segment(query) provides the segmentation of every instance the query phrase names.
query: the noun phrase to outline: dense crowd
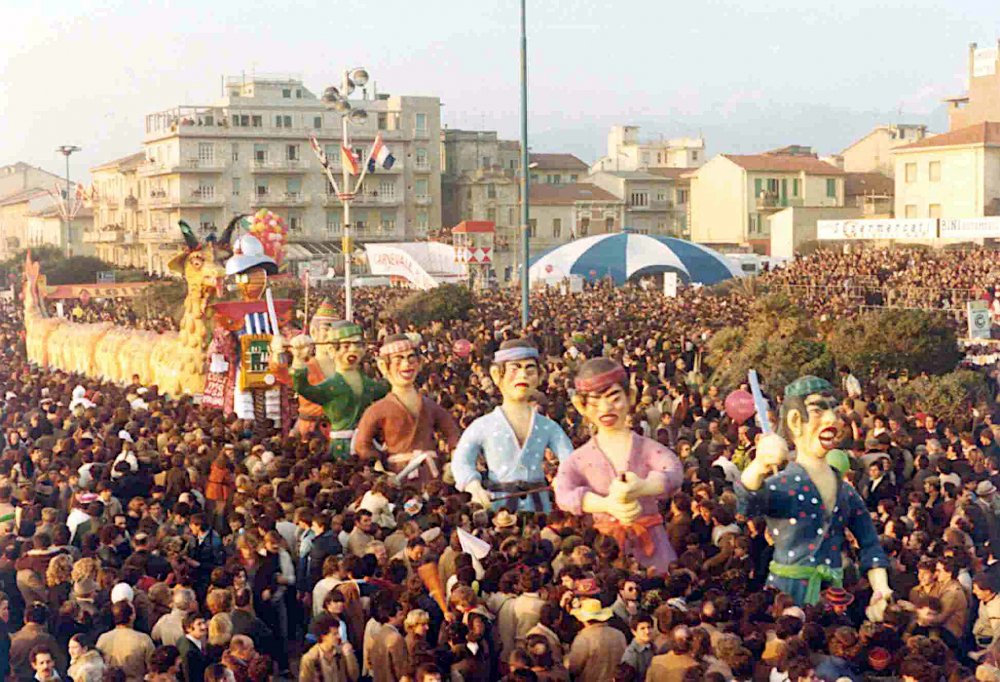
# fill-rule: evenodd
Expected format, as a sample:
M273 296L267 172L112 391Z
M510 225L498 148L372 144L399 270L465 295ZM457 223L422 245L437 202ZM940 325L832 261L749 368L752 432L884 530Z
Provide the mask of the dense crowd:
M449 472L421 487L396 484L360 461L331 462L320 439L302 442L182 400L164 399L152 386L123 386L31 367L25 360L20 312L9 308L0 314L0 420L4 435L0 466L0 675L19 680L274 680L399 682L530 680L630 681L739 680L1000 680L1000 494L1000 432L989 409L952 424L903 409L881 377L863 384L843 367L840 445L851 457L845 480L862 494L889 559L894 601L878 623L864 613L871 589L859 571L855 547L844 546L845 588L825 590L820 604L801 608L765 584L773 543L763 518L738 515L734 487L755 453L758 427L729 419L720 387L707 384L700 351L714 329L746 319L746 292L721 295L686 288L676 300L633 287L591 289L581 294L535 293L529 329L519 329L511 293L477 294L476 315L468 322L443 320L419 329L400 329L382 313L403 291L385 289L358 290L355 315L373 342L397 331L419 331L425 363L417 385L465 426L500 402L487 362L505 338L527 337L541 350L545 372L537 408L560 424L578 447L590 434L571 402L573 372L584 358L602 354L621 360L636 391L632 428L671 447L684 463L685 482L664 510L668 534L680 557L665 576L644 571L584 515L487 512L456 491ZM888 252L841 274L890 282L905 264ZM775 282L815 281L828 275L811 256L791 268L765 278ZM925 274L927 284L973 286L977 270L961 268L951 275ZM485 557L464 551L458 529L488 543ZM435 599L428 564L446 592L442 604ZM458 338L472 341L468 357L452 348ZM117 303L111 319L129 315L128 305ZM378 375L370 357L365 372Z

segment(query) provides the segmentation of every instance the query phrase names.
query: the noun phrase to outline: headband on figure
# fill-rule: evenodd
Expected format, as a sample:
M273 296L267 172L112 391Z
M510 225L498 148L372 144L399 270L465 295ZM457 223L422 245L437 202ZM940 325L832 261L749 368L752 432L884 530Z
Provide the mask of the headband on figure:
M602 393L615 384L625 385L627 381L627 374L623 367L619 366L602 373L591 377L583 378L577 377L574 381L574 385L577 391L582 394L587 394Z
M401 339L395 341L389 342L381 346L379 353L379 357L387 357L393 354L414 350L414 347L412 343L409 339Z
M344 321L336 321L331 325L330 332L332 339L338 341L350 338L363 336L363 329L357 324ZM316 321L316 316L313 321Z
M493 363L500 364L507 362L528 359L539 359L539 352L535 347L519 346L510 348L497 351L494 355Z

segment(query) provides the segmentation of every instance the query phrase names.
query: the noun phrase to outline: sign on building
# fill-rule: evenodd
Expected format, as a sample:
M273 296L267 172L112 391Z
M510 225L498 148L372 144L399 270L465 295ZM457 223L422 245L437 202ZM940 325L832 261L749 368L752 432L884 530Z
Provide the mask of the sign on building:
M973 77L978 77L995 75L998 56L998 51L996 47L990 48L979 48L974 51L973 56Z
M975 301L969 301L967 305L968 337L972 339L990 339L991 318L987 302L980 300Z
M937 237L938 219L887 219L885 220L821 220L817 222L817 240L896 240L933 239Z
M97 273L96 280L97 284L114 284L116 280L114 271L100 271Z
M678 280L677 273L673 272L664 272L664 294L668 297L673 298L677 298Z
M940 219L939 237L943 239L973 239L1000 238L1000 217L982 217L978 218L952 219Z

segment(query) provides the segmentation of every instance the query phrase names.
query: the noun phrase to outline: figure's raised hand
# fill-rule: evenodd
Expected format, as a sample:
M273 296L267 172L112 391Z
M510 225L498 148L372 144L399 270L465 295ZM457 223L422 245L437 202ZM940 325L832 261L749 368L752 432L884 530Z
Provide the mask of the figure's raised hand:
M293 358L296 364L304 364L308 359L311 353L313 346L313 340L308 334L301 334L292 338L289 344Z

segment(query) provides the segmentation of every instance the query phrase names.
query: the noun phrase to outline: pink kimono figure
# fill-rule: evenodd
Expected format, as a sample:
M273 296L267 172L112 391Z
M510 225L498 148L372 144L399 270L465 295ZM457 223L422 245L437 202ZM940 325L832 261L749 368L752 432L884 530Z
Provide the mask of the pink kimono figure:
M601 533L616 538L623 553L633 555L642 567L664 574L677 556L669 541L658 503L667 498L680 486L683 478L682 466L674 453L656 441L636 434L628 426L628 416L635 391L630 392L626 372L620 365L606 358L594 358L583 364L575 381L574 405L596 429L598 433L561 463L553 484L557 507L572 514L593 513L595 528Z

